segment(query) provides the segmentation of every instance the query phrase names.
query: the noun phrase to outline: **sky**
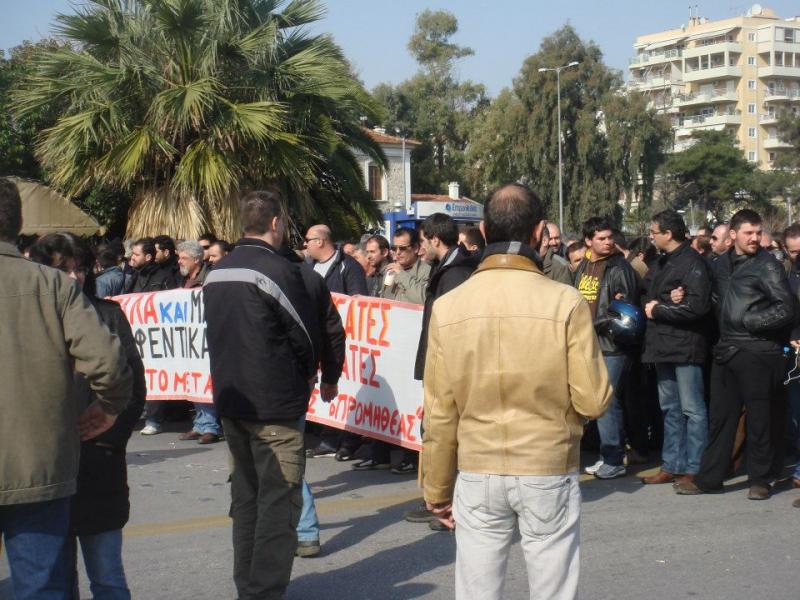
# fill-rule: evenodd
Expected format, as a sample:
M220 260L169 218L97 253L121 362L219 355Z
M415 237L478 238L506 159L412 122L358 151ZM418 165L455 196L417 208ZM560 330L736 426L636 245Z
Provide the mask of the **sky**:
M448 10L457 16L460 29L452 41L473 48L475 55L459 61L458 71L461 78L485 84L490 94L495 95L516 77L526 57L536 52L542 39L569 21L583 39L595 41L602 51L608 66L627 72L628 59L634 54L633 46L636 36L679 27L688 22L688 4L676 0L496 0L323 0L327 7L326 18L314 26L314 31L330 33L340 45L369 90L381 82L398 83L415 74L417 65L407 51L406 44L413 31L416 15L427 8ZM26 40L35 40L49 35L55 14L69 12L81 0L0 0L4 18L0 24L0 48L8 49ZM744 14L752 4L738 0L694 0L701 16L717 20ZM796 0L773 0L760 3L774 9L777 15L785 18L800 14L800 7Z

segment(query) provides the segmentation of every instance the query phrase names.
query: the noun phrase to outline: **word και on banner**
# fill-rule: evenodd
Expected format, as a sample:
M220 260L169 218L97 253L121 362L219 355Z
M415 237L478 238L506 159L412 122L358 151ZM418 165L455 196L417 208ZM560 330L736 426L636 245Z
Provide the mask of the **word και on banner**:
M414 380L413 373L422 321L422 306L370 297L331 294L341 316L346 335L345 359L337 397L329 403L322 402L318 386L313 390L307 416L309 420L364 435L415 450L421 450L420 426L422 419L422 383Z
M337 398L326 404L320 398L318 385L314 388L309 403L307 419L416 450L421 449L422 384L412 378L422 320L422 306L371 297L331 294L341 316L346 335L346 352ZM114 297L130 321L136 346L144 362L148 400L187 400L209 404L213 400L202 289L178 289Z
M135 343L144 363L147 392L147 400L189 400L194 402L209 403L213 402L202 290L198 289L181 289L119 296L112 298L119 303L131 326Z

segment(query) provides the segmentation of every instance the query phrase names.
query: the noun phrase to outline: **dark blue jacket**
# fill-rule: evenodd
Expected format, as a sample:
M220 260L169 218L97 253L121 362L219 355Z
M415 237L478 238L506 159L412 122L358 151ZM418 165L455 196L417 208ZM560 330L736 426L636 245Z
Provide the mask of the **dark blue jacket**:
M367 295L367 290L366 275L362 267L355 259L338 249L332 259L333 263L330 267L324 279L327 286L331 292L349 295Z

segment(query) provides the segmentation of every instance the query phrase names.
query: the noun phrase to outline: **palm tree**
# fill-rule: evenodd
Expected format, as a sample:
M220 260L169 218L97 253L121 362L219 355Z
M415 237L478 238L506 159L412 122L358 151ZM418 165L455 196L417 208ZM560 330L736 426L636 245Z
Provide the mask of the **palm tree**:
M167 233L178 238L195 238L207 229L232 240L239 232L236 200L244 190L268 186L281 188L295 220L325 219L341 226L373 223L380 216L364 187L362 175L351 149L358 148L385 166L386 157L360 126L360 117L379 122L382 110L353 75L338 46L326 35L311 35L305 26L322 17L323 8L314 0L142 0L90 0L73 14L57 16L57 31L70 45L42 52L36 58L36 72L16 95L15 108L20 117L48 105L66 106L55 125L41 133L36 151L51 184L73 195L98 187L129 190L132 198L127 237Z

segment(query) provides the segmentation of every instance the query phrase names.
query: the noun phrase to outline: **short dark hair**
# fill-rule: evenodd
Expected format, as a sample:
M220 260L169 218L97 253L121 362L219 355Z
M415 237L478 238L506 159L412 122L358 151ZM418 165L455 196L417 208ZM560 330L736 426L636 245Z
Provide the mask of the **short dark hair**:
M393 234L393 238L400 236L407 235L409 236L409 243L413 246L419 246L419 234L417 230L411 228L405 227L400 227L395 230Z
M487 243L508 242L514 242L529 243L536 228L543 220L544 213L541 201L534 191L522 184L514 183L501 186L492 193L484 205L484 232Z
M206 241L210 244L215 243L218 239L213 233L207 232L197 238L198 242L202 241ZM155 239L158 240L158 238ZM174 255L174 249L173 252ZM163 245L162 248L163 250Z
M366 244L372 241L377 243L381 251L388 251L390 247L390 244L386 237L379 235L371 235L366 241L364 245L366 249Z
M463 231L465 238L466 242L470 245L477 246L479 250L484 250L486 243L482 233L478 227L470 227Z
M137 246L141 246L142 253L146 255L150 254L152 258L151 261L155 259L155 243L152 237L144 237L134 242L133 247Z
M16 241L22 227L22 211L20 194L17 185L12 181L6 178L0 178L0 239L12 243Z
M234 245L224 240L219 239L209 245L211 246L218 245L223 252L227 254L233 251Z
M79 238L69 233L53 233L41 237L30 249L29 257L31 261L58 269L62 268L67 258L74 258L77 268L82 268L86 274L82 290L89 296L95 296L95 279L93 269L95 260L95 256L87 244Z
M800 223L794 223L787 227L783 232L782 237L785 245L787 238L795 238L800 237Z
M686 241L687 229L682 216L676 211L672 209L666 209L653 215L652 222L658 225L661 232L670 231L674 240L679 242Z
M566 252L568 255L578 250L586 251L586 244L582 241L575 241L567 246Z
M595 234L601 231L613 231L615 229L608 218L604 217L591 217L584 222L582 226L582 234L584 239L593 239Z
M743 209L738 211L731 217L730 224L730 228L733 230L738 231L742 224L747 223L754 225L760 225L762 222L761 216L755 211L751 209Z
M448 248L458 245L458 228L454 220L449 215L442 213L434 213L426 218L421 225L421 228L424 233L426 238L436 237Z
M240 202L240 214L242 229L245 234L263 235L268 231L271 223L275 217L283 217L283 205L281 196L278 192L269 190L260 190L248 193Z
M98 264L104 269L107 269L118 265L120 261L119 256L118 249L111 244L102 244L96 247L95 252Z
M168 250L173 257L176 252L176 248L174 240L170 236L166 235L159 235L154 238L154 244L161 250Z

